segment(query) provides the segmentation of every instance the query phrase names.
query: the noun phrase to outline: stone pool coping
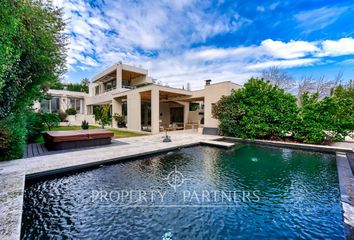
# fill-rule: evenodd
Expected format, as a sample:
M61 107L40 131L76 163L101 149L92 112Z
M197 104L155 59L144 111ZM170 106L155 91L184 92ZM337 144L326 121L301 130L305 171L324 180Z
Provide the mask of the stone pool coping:
M348 238L350 239L354 238L354 179L353 172L349 163L349 159L346 153L336 152L336 159L338 174L340 190L342 208L343 212L343 218Z
M338 152L353 153L354 149L354 142L353 144L353 148L347 147L334 146L324 145L306 144L302 143L284 142L282 141L264 140L259 140L257 139L255 140L238 138L230 137L219 136L219 139L224 138L231 139L229 140L234 140L235 142L254 143L264 145L279 147L290 148L296 149L313 151L327 153L334 153Z
M0 162L0 183L2 187L0 190L0 239L6 240L7 239L20 239L21 231L21 223L24 191L26 178L34 178L77 170L114 162L118 162L143 156L174 150L179 148L193 146L202 144L228 148L233 147L235 143L220 142L215 140L222 138L221 136L202 135L196 133L178 132L171 132L172 142L168 143L163 143L162 141L164 134L152 135L121 139L119 140L129 144L102 148L88 149L80 151L62 153L9 161L4 162ZM257 140L255 141L247 141L254 143L265 143L272 146L301 149L314 151L327 152L350 152L350 149L334 147L314 145L310 147L306 144L283 143L272 141Z

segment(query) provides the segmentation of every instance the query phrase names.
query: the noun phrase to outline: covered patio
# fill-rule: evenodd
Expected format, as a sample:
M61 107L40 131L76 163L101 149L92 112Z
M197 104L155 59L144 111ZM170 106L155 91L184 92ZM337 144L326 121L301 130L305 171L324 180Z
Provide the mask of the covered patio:
M115 97L112 104L112 114L117 113L126 116L127 122L127 128L133 130L146 131L155 134L161 131L183 130L189 125L189 128L193 128L189 124L194 124L199 126L201 117L199 103L203 101L203 99L192 99L188 92L184 90L174 89L166 87L153 85L140 88L122 93ZM194 111L190 111L190 104L198 104L198 107Z

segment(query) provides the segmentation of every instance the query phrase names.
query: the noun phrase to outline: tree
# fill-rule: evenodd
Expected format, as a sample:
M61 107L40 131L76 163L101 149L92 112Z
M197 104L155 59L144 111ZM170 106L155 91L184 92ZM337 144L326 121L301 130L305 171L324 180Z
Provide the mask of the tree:
M263 70L261 77L263 79L270 82L271 84L283 89L287 91L291 90L295 85L295 82L292 76L291 76L286 72L279 69L278 67L274 66L264 71Z
M94 111L94 113L96 121L100 121L99 122L101 125L103 129L105 127L103 126L110 124L112 120L110 114L110 105L108 104L104 104L106 105L101 105L96 107Z
M81 89L82 87L81 91L84 92L88 93L89 91L89 84L90 82L88 78L84 78L83 80L82 78L81 85Z
M0 159L12 159L22 157L27 132L25 116L23 114L28 106L32 105L35 100L39 100L45 96L45 92L51 87L56 85L60 85L60 78L65 70L66 47L67 38L64 32L65 24L62 18L62 14L61 10L51 5L51 1L46 1L38 0L34 1L26 0L0 0L0 97Z
M34 100L40 99L48 88L55 84L59 81L61 75L65 70L65 56L66 37L63 30L65 26L60 9L53 7L50 2L42 1L12 0L1 0L0 14L1 18L0 23L0 61L1 65L0 70L0 120L15 112L19 112L32 104Z
M283 137L291 131L298 115L299 109L296 103L296 98L292 95L279 88L278 86L274 86L262 79L257 79L251 78L244 86L243 88L233 91L230 96L224 96L213 108L213 116L219 119L219 128L224 135L246 138L255 138L278 139Z
M59 115L52 113L44 112L40 112L40 117L42 122L50 132L53 128L58 126L60 122L60 118Z
M313 94L317 93L321 99L331 94L331 90L342 82L343 78L343 74L344 73L340 72L331 80L327 80L324 75L317 77L312 76L314 75L302 76L301 78L298 82L297 85L297 95L299 99L300 99L303 93L307 92Z
M301 97L301 111L297 122L294 129L295 139L308 143L329 143L335 141L341 141L354 130L354 118L353 111L349 110L354 106L349 104L353 103L350 99L333 96L327 96L322 99L321 100L318 93L312 94L304 92Z

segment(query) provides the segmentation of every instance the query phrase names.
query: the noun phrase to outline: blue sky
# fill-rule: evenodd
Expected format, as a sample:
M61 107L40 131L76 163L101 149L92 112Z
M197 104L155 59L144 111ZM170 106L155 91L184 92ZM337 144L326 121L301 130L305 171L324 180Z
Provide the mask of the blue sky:
M221 1L174 0L152 1L125 1L107 0L95 1L73 0L54 0L55 4L63 8L64 16L68 23L67 32L70 37L67 60L68 72L65 76L65 82L78 82L85 77L91 78L105 68L119 61L149 69L150 76L173 87L181 87L189 82L194 89L202 87L204 79L212 79L214 83L227 80L243 84L250 76L256 76L269 67L276 66L288 72L296 78L306 75L318 76L324 75L329 79L341 71L346 79L354 79L354 1L299 0L295 1Z

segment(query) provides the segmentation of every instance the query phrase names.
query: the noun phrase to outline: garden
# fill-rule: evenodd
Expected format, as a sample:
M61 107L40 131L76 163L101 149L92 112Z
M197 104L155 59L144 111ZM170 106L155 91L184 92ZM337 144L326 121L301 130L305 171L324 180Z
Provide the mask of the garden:
M242 89L234 90L230 96L225 96L213 107L213 116L219 119L220 124L219 127L222 134L226 136L255 139L265 139L289 141L318 144L328 144L332 142L341 141L354 132L354 86L353 82L338 85L332 88L329 96L320 97L319 92L311 93L305 91L298 97L263 79L252 78L246 83Z

